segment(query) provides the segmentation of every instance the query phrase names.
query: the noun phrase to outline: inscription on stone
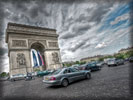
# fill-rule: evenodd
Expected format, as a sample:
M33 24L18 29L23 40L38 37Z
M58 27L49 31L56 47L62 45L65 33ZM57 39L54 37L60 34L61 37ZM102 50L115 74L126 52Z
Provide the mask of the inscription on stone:
M12 40L12 46L15 47L27 47L26 42L26 40Z
M57 42L49 42L49 47L58 47L58 46Z
M55 52L53 53L52 54L53 59L52 59L54 63L59 63L59 58L58 53Z
M25 55L22 53L18 53L17 56L16 60L19 66L20 65L26 65Z

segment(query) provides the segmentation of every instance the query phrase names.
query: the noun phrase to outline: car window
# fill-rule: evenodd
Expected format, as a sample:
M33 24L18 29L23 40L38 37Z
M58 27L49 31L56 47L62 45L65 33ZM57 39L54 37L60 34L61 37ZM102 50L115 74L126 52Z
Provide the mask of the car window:
M68 73L68 72L67 68L63 73L64 74Z
M59 70L54 70L51 74L51 75L55 75L61 72L63 70L61 69L57 69Z
M78 72L78 70L74 68L70 68L70 71L73 72Z

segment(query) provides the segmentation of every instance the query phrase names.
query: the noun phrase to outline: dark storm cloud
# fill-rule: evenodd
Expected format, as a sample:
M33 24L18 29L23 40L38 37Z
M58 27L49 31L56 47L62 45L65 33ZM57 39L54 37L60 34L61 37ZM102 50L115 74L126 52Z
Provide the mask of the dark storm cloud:
M0 2L0 38L3 34L4 25L3 27L4 19L5 15L3 10L4 10L3 4L4 3Z
M74 52L79 49L81 49L85 47L86 45L84 45L88 42L86 41L89 41L90 37L88 38L84 38L80 40L77 40L77 42L73 44L72 43L70 43L74 46L68 49L68 50ZM90 44L87 45L89 47ZM91 36L91 38L92 38L92 37Z
M89 21L95 21L97 24L100 23L105 13L106 14L109 10L111 6L112 8L113 4L111 1L110 4L105 3L101 4L101 2L97 7L97 8L93 13ZM88 11L88 13L89 13L89 12Z

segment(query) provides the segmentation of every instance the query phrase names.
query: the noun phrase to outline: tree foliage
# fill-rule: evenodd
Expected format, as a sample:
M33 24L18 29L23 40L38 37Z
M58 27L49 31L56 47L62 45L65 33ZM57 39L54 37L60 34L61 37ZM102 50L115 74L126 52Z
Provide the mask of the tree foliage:
M3 71L0 75L0 77L5 77L9 75L8 73L4 72Z

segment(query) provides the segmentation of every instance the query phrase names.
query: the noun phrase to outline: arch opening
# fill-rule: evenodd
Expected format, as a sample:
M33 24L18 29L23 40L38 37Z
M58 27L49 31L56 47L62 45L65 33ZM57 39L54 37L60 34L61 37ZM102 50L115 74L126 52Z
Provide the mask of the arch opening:
M34 71L39 71L40 70L41 71L46 70L45 56L44 51L45 53L45 48L41 43L35 42L37 43L33 43L31 46L30 50L31 54L31 58L32 66Z

